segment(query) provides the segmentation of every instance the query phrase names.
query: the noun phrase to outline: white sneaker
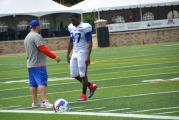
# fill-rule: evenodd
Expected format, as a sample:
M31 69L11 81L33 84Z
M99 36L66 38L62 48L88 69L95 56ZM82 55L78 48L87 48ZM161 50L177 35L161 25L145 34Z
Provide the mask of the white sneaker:
M46 101L41 103L41 107L48 108L52 108L53 106L50 102Z
M32 108L40 107L41 105L38 103L34 103L34 101L32 104Z

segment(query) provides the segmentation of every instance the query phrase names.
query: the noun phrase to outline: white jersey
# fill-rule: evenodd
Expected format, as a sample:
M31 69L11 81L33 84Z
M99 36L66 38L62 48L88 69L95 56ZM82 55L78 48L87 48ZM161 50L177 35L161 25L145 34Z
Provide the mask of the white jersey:
M88 41L92 40L91 33L92 35L92 26L88 23L83 23L81 22L77 27L72 24L71 23L68 27L68 29L70 33L70 42L73 43L73 51L76 52L88 52L88 48L89 46Z

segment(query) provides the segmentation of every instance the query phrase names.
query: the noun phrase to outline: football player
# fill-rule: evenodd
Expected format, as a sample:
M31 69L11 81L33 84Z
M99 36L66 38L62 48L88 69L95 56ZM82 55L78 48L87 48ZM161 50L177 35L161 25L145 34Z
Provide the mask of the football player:
M80 14L77 14L75 13L71 15L70 20L71 18L71 23L68 27L68 29L70 33L70 38L68 43L67 60L67 61L70 65L70 75L81 83L82 83L82 93L79 98L78 101L87 101L87 99L92 97L97 88L96 84L90 83L88 80L88 75L87 73L88 69L88 65L90 65L90 57L92 49L92 43L93 45L92 38L92 27L90 24L81 22L81 18ZM90 92L89 96L87 98L86 91L87 93L87 88L89 88ZM70 56L72 49L73 51L71 57Z

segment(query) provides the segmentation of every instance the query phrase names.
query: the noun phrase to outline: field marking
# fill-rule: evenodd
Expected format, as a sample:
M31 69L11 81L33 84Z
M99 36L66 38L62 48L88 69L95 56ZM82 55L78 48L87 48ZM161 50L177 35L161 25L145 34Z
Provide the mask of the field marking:
M48 80L49 82L56 81L68 80L72 80L72 78L70 77L60 77L62 78L58 77L60 78L56 77L50 77L52 78L48 78ZM27 83L30 81L27 79L23 80L18 80L10 81L0 82L5 84L16 83Z
M146 83L150 82L151 83L158 82L162 82L166 80L160 79L152 79L150 80L143 80L142 82Z
M154 111L163 110L174 109L178 109L179 107L179 106L177 107L172 107L158 108L151 109L141 110L136 111L126 112L127 113L138 113L145 112Z
M119 57L111 59L103 60L105 59L101 60L101 58L97 57L95 61L93 61L93 63L107 61L112 60L116 60L127 59L136 58L147 57L154 56L156 54L153 54L149 55L139 55L127 57ZM176 56L175 54L174 56Z
M155 65L166 64L179 63L178 61L174 61L176 62L164 62L160 63L162 62L157 63L147 64L134 65L119 67L115 67L103 68L93 69L89 69L89 72L103 69L107 70L111 69L122 68L137 67L142 66L146 66ZM10 73L8 72L10 71L0 71L0 73L6 72ZM16 70L12 71L12 69L10 72L19 71L21 70ZM61 73L68 73L66 72L58 72ZM106 61L106 60L105 59L105 61Z
M68 77L58 77L60 78L56 77L52 77L48 79L49 82L56 81L71 80L74 78Z
M54 114L59 115L57 114L62 115L76 115L91 116L99 116L104 117L102 116L113 117L118 117L133 118L138 118L153 119L163 119L178 120L179 118L178 116L169 116L153 115L137 114L130 114L114 113L106 113L90 112L72 112L60 113L56 113L53 111L41 111L25 110L0 110L0 112L7 113L28 113L43 114Z
M123 108L119 109L114 109L110 110L100 111L98 112L106 112L104 113L109 112L120 111L132 109L130 108Z
M2 82L0 83L4 84L17 83L27 83L29 81L27 80L15 80L17 81L14 80L12 81L8 81Z
M133 65L128 66L116 67L103 68L97 69L91 69L88 71L94 71L103 69L107 70L106 69L108 70L109 69L122 68L122 69L125 68L138 67L144 66L148 66L157 65L166 64L179 63L179 62L175 61L177 62L166 62L160 63L162 62L158 63L147 64Z
M49 108L39 107L37 108L33 108L30 110L36 110L34 111L43 110L52 110L52 108Z
M170 80L175 81L175 80L179 80L179 77L174 78L170 79Z
M122 57L111 59L107 60L109 59L105 60L100 60L104 58L99 57L96 57L95 63L96 62L100 62L105 61L114 60L127 59L135 58L148 57L156 56L156 54L149 54L151 55L148 54L146 55L139 55L127 57ZM166 57L171 56L177 56L179 54L174 54L176 55L169 55Z
M97 57L94 62L108 61L110 60L123 59L128 59L133 58L146 57L154 56L157 54L149 54L151 55L147 54L149 55L139 55L127 57L121 57L117 58L119 57L107 60L101 60L101 57ZM0 64L1 65L7 65L5 66L10 65L14 65L12 66L19 65L24 65L25 67L25 63L23 64ZM47 65L56 65L54 63L48 62L51 63ZM175 56L178 54L174 55L169 55L171 56ZM15 70L10 70L13 71L17 71L17 69ZM0 72L4 72L5 71L0 71ZM8 69L7 72L9 72ZM174 45L175 45L175 44L174 43ZM64 65L64 64L63 63L63 65ZM23 68L22 67L22 69L23 69ZM19 70L20 70L20 69L19 68Z
M142 94L137 94L125 96L109 97L107 98L102 98L90 100L87 101L90 102L105 100L115 99L126 98L136 97L147 96L152 95L165 94L175 93L179 93L179 89L178 91L169 91L161 92L157 92ZM72 102L75 103L77 102Z
M98 108L93 108L89 109L77 110L79 112L86 111L99 110L107 108L105 107L100 107Z
M15 108L15 110L23 110L28 109L32 109L32 107L21 107L19 108Z
M15 105L17 106L12 106L0 107L0 109L7 109L12 108L21 107L23 105Z
M97 57L94 61L95 62L106 61L120 59L125 59L134 58L145 57L156 56L156 54L149 54L147 55L139 55L127 57L123 56L125 57L119 57L107 60L100 60L102 59L100 58L104 56ZM1 65L7 65L5 66L10 65L14 65L12 66L19 65L25 65L25 63L23 64L16 63L18 64L0 64ZM54 63L50 62L49 61L49 65L56 65ZM170 56L176 56L179 54L174 54L176 55L167 55ZM112 57L111 55L110 59ZM8 70L7 72L9 72ZM174 45L175 45L175 44L174 43ZM163 46L163 45L162 44L162 46ZM164 46L165 46L165 45L164 44ZM170 46L170 45L169 44L169 46ZM172 44L172 46L173 46L173 45ZM151 52L150 51L150 53L151 53ZM63 63L63 65L64 65L64 64ZM16 68L16 70L17 70L17 69ZM0 70L0 72L1 72L1 71Z
M70 109L77 109L84 108L84 106L79 106L81 107L76 106L78 107L73 107Z
M121 77L106 79L92 80L90 81L96 82L101 81L105 81L119 79L133 78L140 77L144 77L151 76L160 75L171 74L175 74L179 73L179 72L169 72L171 73L167 73L153 74L142 75L136 76L122 77ZM57 86L68 84L75 84L79 82L74 81L76 82L72 82L62 83L47 85L50 86L54 86L59 85ZM30 87L23 87L21 88L16 88L6 89L0 90L0 92L12 90L26 89Z
M147 70L152 70L164 68L179 68L179 66L177 65L173 66L168 66L153 68L147 68L139 69L135 70L137 69L129 70L131 69L123 71L122 70L123 73L130 72L138 71ZM111 72L97 73L91 73L90 76L102 75L109 74L109 73L112 74L119 73L122 71L114 71L116 72ZM59 73L54 73L52 74L48 74L51 75L59 75Z
M22 107L20 108L15 108L15 110L21 110L30 109L34 109L31 107ZM73 107L69 109L80 109L84 107L82 106L78 107ZM38 107L33 110L36 110L39 109L37 110L42 109L50 109L48 108L44 108Z
M105 60L103 58L99 57L98 57L92 62L99 62L113 60L126 59L135 58L148 57L157 55L155 54L151 54L149 55L139 55L127 57L118 57L110 59ZM23 65L26 69L26 63L22 64L16 63L17 64L13 63L15 64L0 64L0 66L16 66ZM48 66L49 65L57 65L55 63L49 62ZM174 56L179 55L177 54L175 55L167 55L170 56ZM102 58L103 60L101 60ZM64 65L64 64L63 63L63 65Z
M14 79L13 81L9 81L1 82L0 83L4 84L5 82L5 84L10 83L25 82L26 82L29 80L27 79L23 80L18 80L14 81ZM122 71L125 72L129 72L138 71L145 70L149 70L149 68L144 68L144 69L130 70ZM110 72L106 73L98 73L97 75L101 74L99 75L103 74L102 75L104 74L115 73L120 73L118 72ZM179 66L167 66L164 68L176 68ZM161 67L157 68L150 68L150 70L153 69L161 69ZM55 73L53 74L48 74L51 75L55 75L60 73ZM14 78L12 78L2 78L7 80L8 79L12 79ZM91 74L89 75L93 75L93 76L97 74ZM71 78L69 77L62 77L65 78ZM66 73L66 72L65 71L65 73Z
M121 87L125 87L134 86L148 84L153 84L151 83L138 83L140 84L135 84L123 85L115 86L103 87L97 88L100 89L105 89L108 88L106 89L110 88ZM30 95L24 95L24 96L10 97L4 98L0 98L0 100L4 100L13 99L26 97L30 97ZM69 91L63 91L57 92L47 93L48 95L51 94L63 93L76 92L81 90L71 90Z
M105 81L118 79L129 78L131 77L118 77L120 78L115 78L105 79L91 80L94 82ZM63 85L74 84L78 84L78 82L74 81L76 82L70 82L62 83L47 85L50 86L54 86L59 85L57 86ZM6 89L0 90L0 92L5 91L14 90L25 89L30 87L23 87L21 88L16 88ZM138 76L134 76L132 77L136 77ZM141 75L141 77L142 77L142 76Z
M179 111L169 111L171 112L167 112L155 113L158 115L159 114L160 115L172 113L176 113L179 112Z
M155 65L159 64L163 64L174 63L179 63L177 62L163 62L165 63L160 63L148 64L136 65L128 66L118 67L121 68L126 68L133 67L142 66L153 65L157 64ZM62 72L58 73L49 74L49 76L52 75L63 74L61 73L66 74L68 74L68 72ZM19 77L16 77L12 78L2 78L3 80L10 79L19 79ZM110 68L104 68L106 69L113 69L117 67L112 67ZM90 70L88 71L94 71L97 69L93 70L94 69ZM101 68L97 70L103 69L103 68ZM26 78L24 76L23 80L24 78L26 79L28 78ZM133 70L129 70L127 71L131 71ZM170 65L169 67L171 67Z
M115 86L103 87L97 88L100 89L105 89L119 87L124 87L135 86L147 84L153 84L151 83L138 83L140 84L135 84L123 85ZM30 97L32 95L24 95L24 96L10 97L4 98L0 98L0 100L4 100L13 99L26 97ZM64 93L75 92L82 91L80 90L72 90L68 91L63 91L57 92L47 93L47 95L51 94ZM153 93L148 93L151 94ZM139 94L142 95L144 94ZM88 100L91 101L93 100ZM178 90L177 92L179 92ZM172 90L172 92L173 92L173 91ZM175 90L175 92L176 92L176 91ZM75 101L75 103L76 103L76 102Z
M148 84L152 84L150 83L141 83L137 84L131 84L123 85L115 86L103 87L97 88L100 89L105 89L119 87L125 87L134 86ZM47 93L47 95L51 94L64 93L68 93L82 91L78 89L79 90L75 90L65 91L55 92ZM26 97L30 97L32 95L26 95L22 96L10 97L4 98L0 98L0 100L4 100L13 99Z
M129 72L139 71L146 70L152 70L164 68L179 68L179 66L165 66L167 67L154 68L147 68L134 70L127 70L123 71L124 73ZM90 74L91 76L94 75L102 75L112 73L120 73L122 71L118 71L116 72L112 72L102 73Z
M20 65L23 66L21 65L25 66L27 64L0 64L0 66L18 66Z
M178 62L164 62L164 63L154 63L154 64L142 64L142 65L123 66L123 67L110 67L110 68L104 68L104 69L115 69L115 68L128 68L128 67L147 66L147 65L168 64L168 63L178 63ZM8 81L7 82L0 82L0 83L15 83L16 81L12 81L12 82ZM25 82L29 80L26 79L26 80L22 80L22 81L21 80L17 80L17 82L20 82L21 81L21 82ZM13 79L13 78L3 78L3 79ZM88 71L95 71L96 69L94 70L93 69ZM63 72L63 73L68 74L68 72ZM54 75L54 74L50 74L50 75ZM103 68L98 69L99 70ZM62 74L62 72L60 74ZM57 74L57 73L54 73ZM59 74L59 73L58 74ZM68 78L68 77L67 78Z
M47 110L52 108L48 108L40 107L41 106L33 108L31 107L23 107L13 109L15 110L28 110L26 109L33 110Z
M165 79L156 79L148 80L144 80L141 82L148 83L148 82L152 83L165 82L174 81L178 81L179 79L179 77L175 77L177 78L168 79L164 80Z

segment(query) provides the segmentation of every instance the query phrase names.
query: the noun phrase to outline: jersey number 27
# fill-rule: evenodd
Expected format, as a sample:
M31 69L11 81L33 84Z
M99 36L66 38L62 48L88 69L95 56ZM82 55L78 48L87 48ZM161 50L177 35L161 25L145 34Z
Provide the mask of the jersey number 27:
M79 42L81 38L81 33L74 33L76 34L71 34L71 36L73 40L73 42L75 42L79 43Z

